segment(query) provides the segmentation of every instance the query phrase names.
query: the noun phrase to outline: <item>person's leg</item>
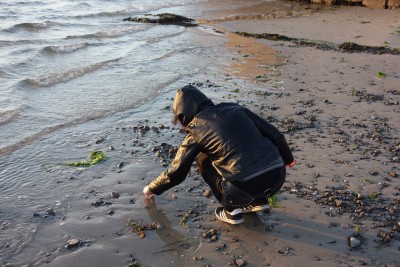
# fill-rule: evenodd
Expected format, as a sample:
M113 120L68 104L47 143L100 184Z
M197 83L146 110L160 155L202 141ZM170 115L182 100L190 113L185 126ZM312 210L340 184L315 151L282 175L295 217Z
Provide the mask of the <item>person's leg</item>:
M246 182L238 182L234 184L239 187L239 188L251 194L256 194L254 195L263 194L267 196L267 197L272 195L279 191L279 190L283 185L285 181L286 175L286 167L281 167L276 169L275 169L260 175Z
M200 174L204 180L209 186L213 194L217 199L219 203L222 203L222 191L220 183L221 183L222 179L222 178L216 171L212 165L211 161L207 155L203 153L200 153L197 158L197 162L198 170Z
M286 167L283 167L270 171L255 178L250 181L242 183L238 186L243 190L253 194L262 195L262 197L256 198L254 202L250 205L246 207L242 208L243 213L254 212L261 211L269 208L268 203L268 198L278 192L283 185L285 181L286 173Z
M209 186L213 194L221 205L223 205L223 196L224 192L221 184L222 178L217 172L212 165L211 161L207 155L203 153L200 153L197 159L197 164L199 173L200 173L204 180ZM216 218L220 220L226 222L230 224L238 224L244 222L243 215L241 209L237 209L232 211L228 211L223 207L218 207L215 211Z

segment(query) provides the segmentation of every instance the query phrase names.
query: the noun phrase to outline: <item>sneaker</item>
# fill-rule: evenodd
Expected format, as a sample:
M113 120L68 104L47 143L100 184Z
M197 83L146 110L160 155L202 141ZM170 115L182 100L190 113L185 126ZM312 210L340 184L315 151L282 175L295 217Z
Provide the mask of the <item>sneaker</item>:
M226 211L223 207L218 207L215 211L215 215L217 219L230 224L239 224L243 222L244 222L243 214L241 209L236 209L231 212Z
M242 212L245 213L249 213L261 211L266 210L270 208L266 203L267 202L262 203L258 202L254 202L254 203L243 208L242 207Z

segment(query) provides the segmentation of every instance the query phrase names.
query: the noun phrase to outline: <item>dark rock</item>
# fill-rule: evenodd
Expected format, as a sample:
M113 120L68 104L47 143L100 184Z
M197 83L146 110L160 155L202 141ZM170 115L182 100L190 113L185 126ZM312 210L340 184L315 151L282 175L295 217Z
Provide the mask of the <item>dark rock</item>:
M104 206L107 206L112 204L112 203L104 201L105 200L98 200L89 204L96 207Z
M105 138L99 138L94 141L96 142L94 143L99 144L105 140Z
M47 209L46 210L46 214L48 215L55 216L56 215L53 209L49 208Z
M122 20L127 21L131 21L143 23L156 23L166 25L177 25L187 27L193 27L198 26L197 24L193 23L194 20L183 16L167 13L163 13L161 14L154 14L156 15L148 14L144 15L146 16L140 17L129 17Z
M111 192L111 197L116 198L117 198L121 195L117 192L113 192L115 191Z
M107 212L108 215L112 215L116 212L112 209L111 209Z

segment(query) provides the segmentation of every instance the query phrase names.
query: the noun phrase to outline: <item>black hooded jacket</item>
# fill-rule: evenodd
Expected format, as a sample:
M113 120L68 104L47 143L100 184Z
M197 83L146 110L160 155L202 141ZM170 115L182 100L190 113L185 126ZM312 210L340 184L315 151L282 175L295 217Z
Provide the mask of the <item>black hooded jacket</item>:
M230 181L244 182L266 172L292 163L294 159L286 140L279 130L248 109L234 103L223 103L215 105L197 89L193 87L185 93L185 87L178 92L174 102L174 113L179 119L179 112L176 114L176 104L182 101L181 97L189 93L193 95L193 90L200 92L201 101L191 101L199 106L201 110L191 107L196 112L193 118L189 115L184 117L190 120L185 129L187 134L179 148L175 158L167 170L162 173L153 181L149 185L150 191L158 195L182 182L186 177L197 155L202 152L209 156L215 169L224 178Z

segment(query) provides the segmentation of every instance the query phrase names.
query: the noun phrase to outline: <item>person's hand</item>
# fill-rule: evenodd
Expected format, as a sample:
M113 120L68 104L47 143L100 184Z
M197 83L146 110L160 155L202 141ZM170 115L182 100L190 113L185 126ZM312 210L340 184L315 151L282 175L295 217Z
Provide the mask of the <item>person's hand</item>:
M148 186L145 186L143 190L144 195L146 199L151 199L154 195L150 190Z
M292 167L298 162L295 160L293 162L287 165L287 167L291 168Z

